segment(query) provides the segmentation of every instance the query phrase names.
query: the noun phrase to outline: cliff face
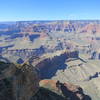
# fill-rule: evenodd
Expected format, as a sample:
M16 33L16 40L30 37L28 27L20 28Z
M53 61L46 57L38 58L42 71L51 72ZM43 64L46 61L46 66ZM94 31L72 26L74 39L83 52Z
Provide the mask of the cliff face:
M49 55L53 57L48 57L48 55L45 55L45 57L40 57L36 62L35 60L32 64L36 66L36 69L37 67L40 71L41 77L43 79L48 78L52 78L58 70L65 70L67 68L67 64L65 64L66 60L71 58L74 59L78 59L79 55L78 56L78 51L69 51L71 52L63 51L65 52L61 51L59 53L57 52L53 54L51 54Z
M8 27L5 27L3 30L2 28L0 29L2 34L0 35L5 34L9 34L15 32L24 34L28 34L27 33L31 35L32 34L42 33L55 32L55 31L58 32L74 32L78 33L76 32L83 33L94 33L92 34L100 32L100 21L94 21L96 20L92 21L85 21L79 20L81 21L53 21L49 22L51 21L41 22L37 21L37 23L33 22L27 22L29 21L25 22L16 22L16 23L12 25L8 25ZM41 34L40 35L41 37Z
M72 32L76 32L77 34L77 32L82 33L80 32L87 33L96 33L100 32L100 25L99 21L54 21L56 22L45 23L41 24L43 23L35 25L34 24L30 24L26 27L28 28L21 28L24 30L21 32L28 32L32 34L33 31L33 33L37 32L41 33L42 32L46 33L47 32L56 32L54 31L58 32L62 32L60 31L65 32L70 32L68 33ZM29 30L30 28L30 32Z

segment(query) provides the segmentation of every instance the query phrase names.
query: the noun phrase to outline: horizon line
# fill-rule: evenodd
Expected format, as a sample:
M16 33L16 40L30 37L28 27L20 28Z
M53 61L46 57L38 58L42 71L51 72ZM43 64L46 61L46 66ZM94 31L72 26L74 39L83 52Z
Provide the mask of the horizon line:
M100 19L38 19L40 20L37 19L35 20L17 20L5 21L7 20L3 21L0 21L1 22L23 22L36 21L100 21Z

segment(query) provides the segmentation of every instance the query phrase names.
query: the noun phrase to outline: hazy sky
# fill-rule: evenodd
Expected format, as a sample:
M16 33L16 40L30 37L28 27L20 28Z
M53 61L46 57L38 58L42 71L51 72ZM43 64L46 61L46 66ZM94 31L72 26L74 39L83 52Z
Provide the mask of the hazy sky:
M71 19L75 20L86 19L100 19L100 0L0 0L0 21L9 21L26 20L58 20Z

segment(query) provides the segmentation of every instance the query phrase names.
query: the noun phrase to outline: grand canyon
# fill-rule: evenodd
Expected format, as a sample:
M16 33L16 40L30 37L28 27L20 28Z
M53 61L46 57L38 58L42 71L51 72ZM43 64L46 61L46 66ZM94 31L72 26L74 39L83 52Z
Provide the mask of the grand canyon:
M1 100L100 100L100 43L99 45L100 39L100 20L60 20L44 21L27 21L5 22L0 22L0 96Z

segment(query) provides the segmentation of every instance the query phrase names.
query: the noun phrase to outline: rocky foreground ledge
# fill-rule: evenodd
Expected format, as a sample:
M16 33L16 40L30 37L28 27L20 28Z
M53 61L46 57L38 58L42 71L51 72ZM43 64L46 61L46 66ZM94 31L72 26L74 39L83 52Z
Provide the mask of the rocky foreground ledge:
M54 80L40 80L40 77L39 72L36 68L31 65L27 64L28 63L21 65L17 65L8 63L0 62L0 100L91 100L91 98L89 96L85 95L81 87L77 86L67 82L66 83L62 83L58 81Z

